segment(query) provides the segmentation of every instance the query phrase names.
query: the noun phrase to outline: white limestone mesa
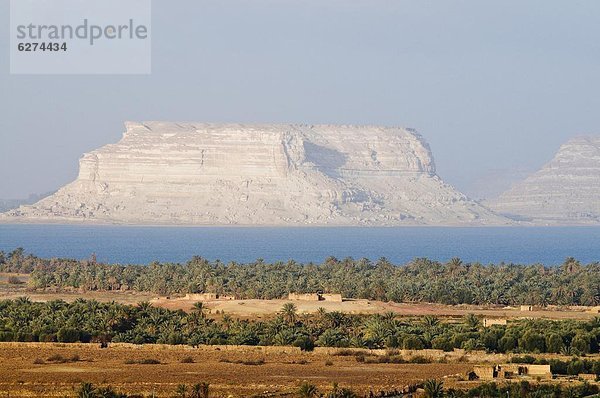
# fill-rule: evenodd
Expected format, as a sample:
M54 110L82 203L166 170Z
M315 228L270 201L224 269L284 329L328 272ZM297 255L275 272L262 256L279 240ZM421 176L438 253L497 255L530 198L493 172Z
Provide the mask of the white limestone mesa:
M538 224L596 224L600 222L600 136L581 136L573 139L562 145L552 160L535 173L502 194L495 200L489 202L489 206L499 213L515 218Z
M127 121L124 136L118 143L107 145L84 155L81 159L78 179L32 206L22 206L3 215L4 220L32 222L71 222L186 225L434 225L490 225L509 224L509 220L493 213L443 182L435 173L435 165L429 146L415 130L396 127L331 125L174 123L162 122L136 123Z

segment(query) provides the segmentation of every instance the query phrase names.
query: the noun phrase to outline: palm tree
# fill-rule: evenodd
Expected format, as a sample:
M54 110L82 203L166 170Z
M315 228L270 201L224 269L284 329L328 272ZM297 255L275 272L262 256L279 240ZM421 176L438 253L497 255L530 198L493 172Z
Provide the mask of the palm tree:
M57 312L61 309L63 308L66 303L62 300L54 300L46 302L46 306L48 310L52 313ZM81 301L80 301L76 303L81 303Z
M423 322L427 328L433 328L439 325L440 321L438 317L431 315L427 315L423 318Z
M573 355L573 350L571 346L563 346L560 350L560 354L562 355L569 356Z
M295 304L293 303L285 303L282 307L279 313L283 316L287 323L292 324L290 323L295 323L296 319L297 312L297 308Z
M316 312L316 315L319 317L317 318L323 319L327 313L327 310L323 307L319 307Z
M591 319L588 323L591 328L596 328L600 327L600 316L595 316L595 317Z
M77 392L77 397L80 398L95 398L95 391L92 383L84 382L83 384L82 382Z
M580 263L574 258L572 257L567 257L561 267L564 273L574 273L580 269L581 267Z
M332 391L331 391L325 396L328 398L357 398L357 395L351 390L347 388L339 388L338 384L334 382L333 384Z
M186 398L187 388L188 387L184 384L179 384L177 387L176 392L177 396L181 398Z
M425 395L428 398L442 398L444 394L443 387L443 382L433 379L429 379L424 382L424 387Z
M96 394L94 396L98 398L113 398L121 396L115 392L110 386L106 386L108 387L101 387L96 390Z
M19 306L23 306L28 305L32 303L29 297L25 296L21 296L15 299L15 303L19 305Z
M385 322L390 322L396 319L396 313L392 311L387 311L381 315L382 320L387 321Z
M225 330L229 330L230 327L233 321L233 318L228 314L223 314L221 321L222 324Z
M205 315L205 312L204 312L206 308L201 301L197 301L199 302L195 302L192 307L192 311L196 312L197 313L202 317L206 316Z
M449 265L456 266L456 267L461 266L463 262L462 261L459 257L453 257L448 263Z
M209 383L203 382L196 384L192 386L191 391L190 398L208 398L209 396Z
M148 301L142 301L138 303L138 307L141 312L145 314L147 314L152 307L152 304Z
M459 273L462 268L463 263L461 259L457 257L454 257L447 263L450 273L451 276L455 276Z
M346 315L340 311L334 311L326 313L326 316L329 322L331 328L336 328L341 326L344 322L346 318Z
M306 381L301 384L297 394L299 398L315 398L319 396L318 390L316 386Z
M365 322L364 327L364 334L365 338L371 341L375 345L379 346L383 346L384 342L386 338L393 334L393 330L390 328L389 323L384 321L379 317L372 317Z
M480 324L480 322L479 318L475 315L471 313L466 315L465 314L464 320L465 324L469 327L475 329L473 328L478 328Z
M563 395L566 398L574 398L578 396L577 392L573 386L569 386L565 388Z

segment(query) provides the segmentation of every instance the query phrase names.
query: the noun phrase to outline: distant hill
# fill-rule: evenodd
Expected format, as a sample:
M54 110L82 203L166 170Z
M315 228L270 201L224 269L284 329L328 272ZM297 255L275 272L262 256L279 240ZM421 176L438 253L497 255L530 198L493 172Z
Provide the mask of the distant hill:
M488 202L489 207L499 213L512 218L548 224L595 224L600 223L600 136L587 136L574 138L562 145L552 160L539 170L500 195L497 199Z
M23 204L27 204L25 200L11 199L0 199L0 212L4 212L18 207Z
M495 225L512 223L508 219L498 216L442 181L436 174L434 160L428 145L422 137L412 129L396 127L332 125L252 124L223 124L151 122L147 123L127 123L127 130L120 141L85 154L80 161L80 170L77 180L60 189L57 193L33 205L10 211L2 217L10 220L183 225L365 225L372 226L397 225Z
M5 212L9 210L15 209L22 205L30 205L35 203L44 198L53 194L55 192L50 192L43 194L30 194L27 199L0 199L0 213Z

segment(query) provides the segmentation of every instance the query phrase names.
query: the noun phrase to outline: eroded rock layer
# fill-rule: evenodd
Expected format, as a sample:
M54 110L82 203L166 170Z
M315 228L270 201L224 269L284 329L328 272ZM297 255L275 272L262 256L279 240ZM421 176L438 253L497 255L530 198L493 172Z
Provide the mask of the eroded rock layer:
M600 223L600 136L575 138L562 145L553 159L541 169L504 193L496 200L489 203L492 208L498 212L514 218L532 221L538 223L565 224Z
M85 220L126 223L222 225L227 224L254 225L327 224L342 225L457 224L498 224L507 221L469 199L436 176L434 162L429 148L420 135L412 130L400 128L317 125L258 125L148 122L126 124L126 131L120 141L85 154L80 161L79 178L33 206L23 206L4 215L12 219L72 221Z

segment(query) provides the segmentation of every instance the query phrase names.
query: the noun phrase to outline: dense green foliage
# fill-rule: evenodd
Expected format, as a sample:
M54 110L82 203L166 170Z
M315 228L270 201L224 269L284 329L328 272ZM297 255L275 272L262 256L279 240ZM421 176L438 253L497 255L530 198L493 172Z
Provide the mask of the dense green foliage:
M518 383L508 383L500 385L493 383L484 383L466 391L451 389L444 391L444 396L451 398L473 398L477 397L494 398L504 398L508 397L515 398L540 398L544 397L551 398L577 398L597 396L593 394L598 394L598 386L585 383L574 385L565 386L557 384L532 384L526 381L522 381Z
M550 364L552 373L554 374L577 375L583 373L600 375L600 361L584 359L576 357L572 358L569 360L565 361L558 359L548 359L540 357L536 358L530 355L526 355L524 356L516 356L511 359L511 362L516 363L539 364Z
M158 294L209 292L235 295L240 298L279 298L291 292L314 292L318 290L340 293L345 297L400 302L434 302L448 304L491 304L516 305L524 303L538 305L598 305L600 301L600 263L582 265L572 258L567 259L562 266L525 265L503 264L498 265L466 264L457 259L444 263L423 259L417 259L404 266L395 266L383 258L374 263L364 259L358 260L329 258L321 265L297 263L293 261L269 264L260 260L247 264L211 262L196 256L186 264L152 263L146 266L101 264L96 262L59 259L41 259L31 255L25 255L21 248L7 254L0 252L0 271L31 273L30 285L35 288L55 287L88 290L133 290L154 292Z
M431 348L449 351L455 348L486 350L492 352L558 352L570 354L597 352L600 339L600 317L587 321L520 320L484 329L476 316L469 315L461 319L441 320L435 317L399 318L394 314L356 315L320 310L314 314L298 314L294 305L287 303L273 319L252 321L234 319L226 314L216 319L209 318L200 307L189 313L154 307L145 302L135 306L78 299L71 303L62 301L32 302L26 298L0 301L0 341L48 341L69 342L112 341L116 342L182 344L295 345L310 351L314 346L417 349ZM590 370L600 373L600 366L591 365Z
M564 387L558 384L532 384L526 381L522 381L518 383L508 383L501 385L494 383L484 383L478 386L466 390L452 389L445 389L442 381L430 379L425 381L422 385L411 385L408 392L396 391L385 391L371 392L367 395L359 395L350 389L339 386L334 382L332 388L325 392L321 392L315 385L308 382L302 382L294 396L298 398L397 398L409 396L419 387L424 388L424 398L473 398L477 397L494 398L504 398L508 397L519 398L579 398L595 396L598 392L598 386L584 383ZM82 383L77 392L77 398L134 398L141 397L141 395L128 395L115 392L111 387L96 387L89 383ZM208 383L200 383L189 387L184 384L177 385L174 397L185 398L210 398ZM261 394L254 397L261 397ZM265 397L270 395L265 393Z

